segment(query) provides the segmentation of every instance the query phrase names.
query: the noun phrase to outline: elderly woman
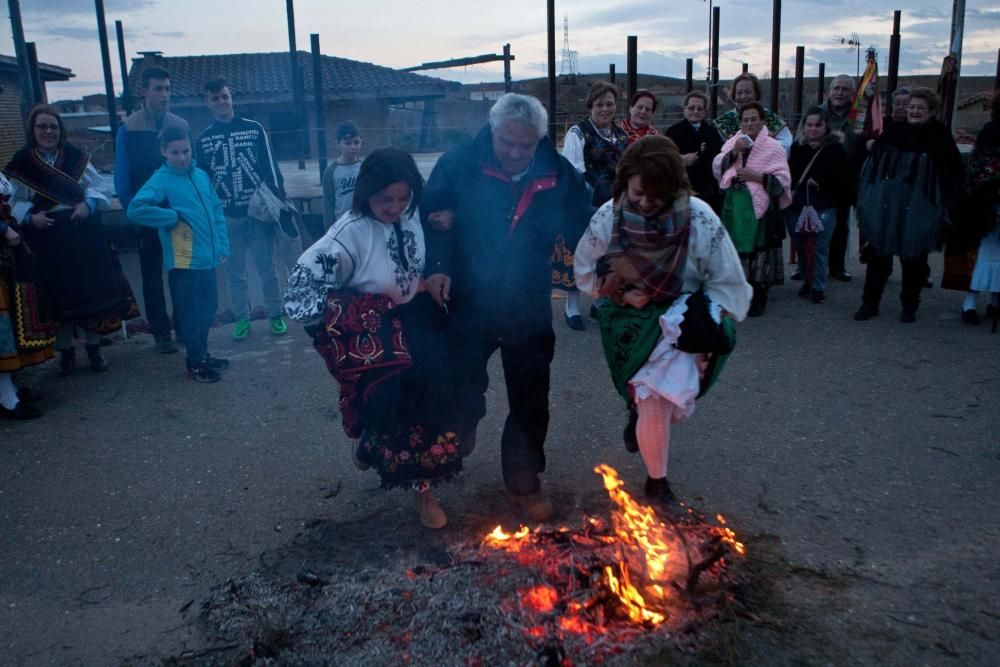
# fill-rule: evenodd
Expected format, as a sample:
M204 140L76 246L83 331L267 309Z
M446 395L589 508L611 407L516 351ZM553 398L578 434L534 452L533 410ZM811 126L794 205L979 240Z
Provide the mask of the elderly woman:
M585 102L590 115L570 128L564 140L562 155L583 175L592 192L592 205L598 208L612 197L617 165L627 143L626 133L614 122L619 92L615 85L602 81L596 81L591 87ZM579 310L579 293L573 280L573 257L571 252L560 240L557 244L553 267L554 287L567 289L566 320L571 329L581 330L585 328Z
M135 302L117 258L107 240L100 218L99 209L107 208L110 198L105 181L90 163L88 155L66 142L65 129L57 108L40 104L29 113L27 124L28 144L18 152L3 170L13 185L12 214L21 229L23 239L37 257L41 275L40 287L51 302L53 319L58 323L56 346L60 353L60 375L72 374L76 362L74 336L76 328L83 329L90 368L97 372L107 371L108 365L99 348L99 336L120 329L122 319L138 315Z
M731 352L734 340L728 319L743 320L751 297L735 248L710 206L693 196L678 148L669 138L654 136L641 139L626 150L619 165L612 199L600 207L575 250L575 270L580 288L594 296L608 297L610 303L598 311L602 338L614 385L632 413L624 436L627 449L640 452L648 473L644 491L649 498L672 506L675 498L667 478L671 425L693 414L695 401L715 378L721 356Z
M19 263L26 261L26 248L22 241L17 224L11 215L8 200L14 190L6 178L0 175L0 418L23 420L41 417L41 412L27 403L38 397L26 387L17 388L13 383L12 374L24 368L45 362L53 357L54 323L47 322L47 315L30 276Z
M839 133L832 131L827 110L814 105L804 114L802 134L792 147L789 164L793 187L792 204L785 212L786 223L801 264L804 281L798 296L809 297L814 304L824 304L827 275L827 264L830 241L836 228L838 206L849 205L852 189L848 174L844 167L848 158Z
M895 256L899 256L902 268L901 323L915 322L925 277L928 253L940 247L942 227L953 223L961 188L963 168L961 158L950 130L933 117L941 102L936 93L926 88L915 88L910 91L906 124L889 125L876 141L862 171L856 208L860 230L867 242L861 256L867 267L861 306L853 318L860 321L878 316L881 298Z
M619 123L620 128L625 132L627 144L631 144L645 136L658 134L657 129L651 125L651 121L658 105L657 99L649 90L641 89L633 94L629 106L629 115Z
M759 79L755 75L748 73L742 73L734 79L729 94L736 107L715 119L715 124L724 140L728 139L739 132L741 128L738 112L742 105L752 102L760 102L762 95ZM787 154L790 150L793 140L791 132L785 122L776 114L772 110L764 109L764 124L768 131L770 137L778 142L784 149Z
M764 121L765 111L758 102L749 102L739 108L741 131L728 139L713 162L713 171L724 193L722 222L730 234L744 264L747 278L754 290L749 316L761 316L766 306L769 286L783 284L783 268L781 247L785 231L781 211L791 203L791 178L784 150L780 144L770 137Z
M677 144L691 185L698 197L710 205L717 214L721 211L721 199L717 182L712 171L713 160L720 151L723 143L722 139L718 131L710 121L705 118L708 107L708 98L702 91L691 91L684 99L683 107L684 119L666 129L666 135Z

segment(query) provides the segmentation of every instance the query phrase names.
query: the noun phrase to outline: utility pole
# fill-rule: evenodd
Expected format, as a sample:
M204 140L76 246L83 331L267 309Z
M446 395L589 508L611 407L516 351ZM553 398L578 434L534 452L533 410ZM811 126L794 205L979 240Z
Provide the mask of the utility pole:
M103 0L95 0L95 6L97 17L99 36L106 93L106 103L112 140L117 136L118 122L112 75L111 61L109 52L108 39Z
M323 88L322 55L321 55L319 34L314 33L310 35L311 43L311 51L313 75L313 89L316 119L317 135L317 149L319 161L319 168L320 184L327 165L327 143L325 117L325 102Z
M953 133L956 129L960 95L960 80L965 11L965 0L953 0L953 12L950 39L951 46L950 51L955 57L955 91L953 105L950 111L950 127Z
M773 0L772 49L771 76L770 105L771 109L775 114L779 114L780 59L781 4L781 0Z
M294 0L286 0L287 27L288 31L290 60L290 68L293 106L294 132L298 135L297 142L299 144L298 169L305 170L305 162L304 157L308 149L308 134L303 138L302 133L307 133L302 122L302 112L304 101L301 86L301 74L298 62L295 31L294 6Z
M21 17L19 0L8 0L10 18L19 78L21 85L21 105L22 117L26 118L32 107L35 96L33 89L27 50Z
M122 20L116 20L115 23L118 53L122 79L122 93L121 98L123 108L126 114L131 113L131 108L130 93L128 89L128 76L126 52L124 41L124 34Z

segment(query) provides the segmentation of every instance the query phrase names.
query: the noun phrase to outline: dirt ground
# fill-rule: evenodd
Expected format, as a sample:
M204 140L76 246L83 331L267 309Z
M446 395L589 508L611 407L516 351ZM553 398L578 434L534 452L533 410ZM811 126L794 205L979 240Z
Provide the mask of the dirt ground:
M360 566L434 563L456 542L474 539L499 522L517 521L503 494L497 445L506 407L499 365L493 364L488 414L463 476L440 493L452 523L439 533L423 531L402 494L378 491L376 475L354 470L335 407L336 387L298 326L285 339L272 339L256 321L250 340L237 345L223 328L212 332L213 353L233 361L221 384L200 385L184 380L181 356L156 355L146 335L105 348L112 370L101 376L84 369L63 380L49 364L22 377L45 394L40 421L0 423L0 665L149 665L183 657L182 665L246 657L248 637L220 638L201 616L202 604L226 582L259 572L280 583L308 570L335 578ZM675 429L669 475L679 496L709 513L721 512L748 544L753 613L719 629L720 640L702 658L732 664L994 664L1000 635L997 478L1000 471L1000 335L959 322L960 295L936 289L927 291L915 325L898 323L898 268L878 318L861 324L850 319L859 302L861 267L854 266L855 282L831 284L826 305L815 306L795 297L796 282L774 290L766 316L740 325L738 347L718 386L700 402L695 416ZM642 463L619 442L625 414L608 378L595 325L576 333L564 325L555 300L557 348L553 371L546 485L565 522L606 508L606 496L592 466L607 461L637 493L645 476Z

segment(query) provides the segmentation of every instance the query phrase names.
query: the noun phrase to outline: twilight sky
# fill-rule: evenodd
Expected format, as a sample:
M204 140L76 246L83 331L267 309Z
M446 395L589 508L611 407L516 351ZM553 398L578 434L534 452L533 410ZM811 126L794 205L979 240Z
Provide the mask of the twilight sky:
M546 3L541 0L466 1L422 0L295 0L297 47L309 50L309 33L319 33L323 53L395 67L501 51L508 41L516 58L511 70L515 79L542 76L546 70ZM953 3L942 0L784 0L781 38L782 74L793 72L795 45L806 46L806 76L815 76L818 62L826 62L827 75L856 71L855 53L836 42L857 32L864 47L872 45L879 51L880 71L886 71L893 10L902 9L901 73L937 73L947 49ZM640 72L684 77L684 58L694 57L696 78L703 77L707 62L709 4L702 0L557 0L557 72L561 64L563 15L569 15L570 47L577 51L581 73L606 72L610 62L624 76L626 35L638 36ZM285 1L279 0L105 0L116 90L121 90L113 21L123 20L128 57L141 50L162 50L166 56L287 50ZM37 42L40 61L71 68L77 76L67 84L49 84L51 100L104 91L94 4L89 0L20 0L26 39ZM771 0L716 0L721 10L721 79L726 80L738 73L744 60L759 74L770 70ZM1000 43L1000 0L967 0L962 74L994 75ZM432 76L470 83L502 79L501 62L428 72ZM5 22L3 54L13 54L10 24Z

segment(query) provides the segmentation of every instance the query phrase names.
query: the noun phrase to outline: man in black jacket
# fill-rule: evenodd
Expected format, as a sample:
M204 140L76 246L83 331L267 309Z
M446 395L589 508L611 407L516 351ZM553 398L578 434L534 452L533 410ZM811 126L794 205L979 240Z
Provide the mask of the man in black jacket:
M196 165L209 173L216 192L224 207L232 253L226 265L230 302L236 321L232 334L234 340L245 340L250 334L250 312L246 263L247 251L252 256L259 277L264 306L270 320L270 330L273 335L285 335L287 326L283 319L278 280L274 263L274 252L277 229L275 224L251 219L247 214L249 201L261 182L271 185L275 191L283 195L283 179L272 154L266 132L258 122L235 115L227 79L216 77L205 83L205 100L216 121L203 131L195 144Z
M531 520L542 521L554 515L553 507L541 492L539 474L545 470L544 442L549 420L548 393L555 338L552 326L550 255L555 238L561 234L569 248L574 248L593 212L584 179L547 139L547 113L537 98L509 93L500 98L490 111L490 122L473 141L443 154L431 174L421 203L427 248L426 289L449 314L449 345L465 442L474 443L476 427L486 412L487 362L498 348L501 352L510 409L500 442L504 481L513 501Z

